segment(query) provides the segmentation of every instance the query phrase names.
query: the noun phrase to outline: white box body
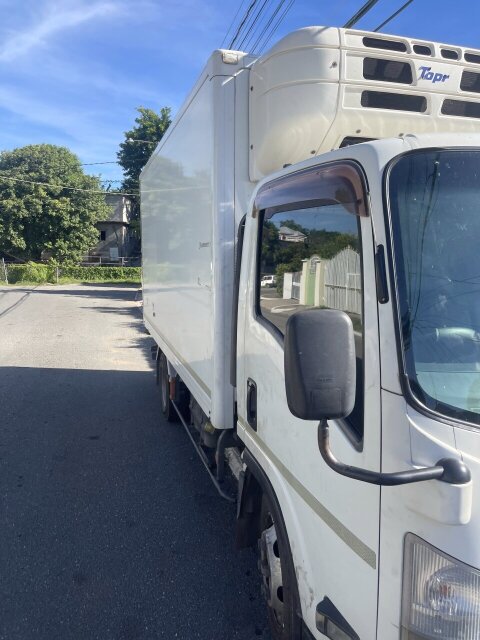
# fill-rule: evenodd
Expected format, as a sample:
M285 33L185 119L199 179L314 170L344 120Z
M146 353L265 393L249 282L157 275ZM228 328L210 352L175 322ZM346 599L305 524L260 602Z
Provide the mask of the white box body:
M242 53L237 56L238 64L224 64L222 51L215 51L183 107L144 169L142 175L142 228L144 317L147 328L215 427L221 429L233 427L233 390L229 378L232 300L236 222L244 214L253 185L249 186L247 173L248 159L247 147L236 144L236 138L247 138L248 87L245 66L249 62Z

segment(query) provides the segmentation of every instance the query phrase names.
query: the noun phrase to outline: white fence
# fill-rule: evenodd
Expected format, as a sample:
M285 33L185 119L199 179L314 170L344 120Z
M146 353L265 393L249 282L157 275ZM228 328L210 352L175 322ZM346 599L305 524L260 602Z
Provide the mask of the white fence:
M291 298L294 299L299 300L300 298L300 291L302 272L300 271L292 273L292 281Z
M80 263L83 266L140 266L140 262L141 262L139 257L121 257L121 256L113 258L111 257L95 255L86 255L81 258Z
M360 255L355 251L349 247L340 252L325 264L325 300L327 308L332 308L361 315L362 307L361 270Z
M360 255L348 246L330 260L323 260L318 256L311 256L308 260L304 260L302 271L284 274L283 299L297 299L301 305L326 307L341 310L361 316L362 312L362 288Z

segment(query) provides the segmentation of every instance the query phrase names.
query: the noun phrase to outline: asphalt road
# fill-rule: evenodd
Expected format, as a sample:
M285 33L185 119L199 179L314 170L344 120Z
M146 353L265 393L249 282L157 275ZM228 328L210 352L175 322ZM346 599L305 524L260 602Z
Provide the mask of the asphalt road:
M300 305L298 301L294 299L283 299L278 293L276 288L265 287L261 289L260 300L261 298L262 315L272 322L276 326L285 334L288 318L296 312L306 308L302 305Z
M233 548L235 506L220 500L180 425L168 425L161 416L149 355L151 340L143 331L135 288L96 286L0 288L0 639L5 640L121 640L154 639L251 640L269 637L257 573L254 551L235 552Z

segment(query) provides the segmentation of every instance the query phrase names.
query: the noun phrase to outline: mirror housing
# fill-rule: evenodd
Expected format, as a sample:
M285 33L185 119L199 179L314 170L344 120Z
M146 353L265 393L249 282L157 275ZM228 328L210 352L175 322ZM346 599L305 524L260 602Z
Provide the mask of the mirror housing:
M291 316L287 321L284 349L285 382L288 406L293 415L304 420L320 420L346 417L352 412L355 402L356 380L356 361L353 325L348 315L341 311L330 309L319 309L315 308L300 311Z

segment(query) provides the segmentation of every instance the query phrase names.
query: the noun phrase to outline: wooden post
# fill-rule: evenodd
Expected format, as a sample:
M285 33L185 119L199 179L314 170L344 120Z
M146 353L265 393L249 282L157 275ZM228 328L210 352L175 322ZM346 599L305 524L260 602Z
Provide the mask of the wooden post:
M8 284L8 274L7 269L4 258L2 258L2 270L5 283Z

